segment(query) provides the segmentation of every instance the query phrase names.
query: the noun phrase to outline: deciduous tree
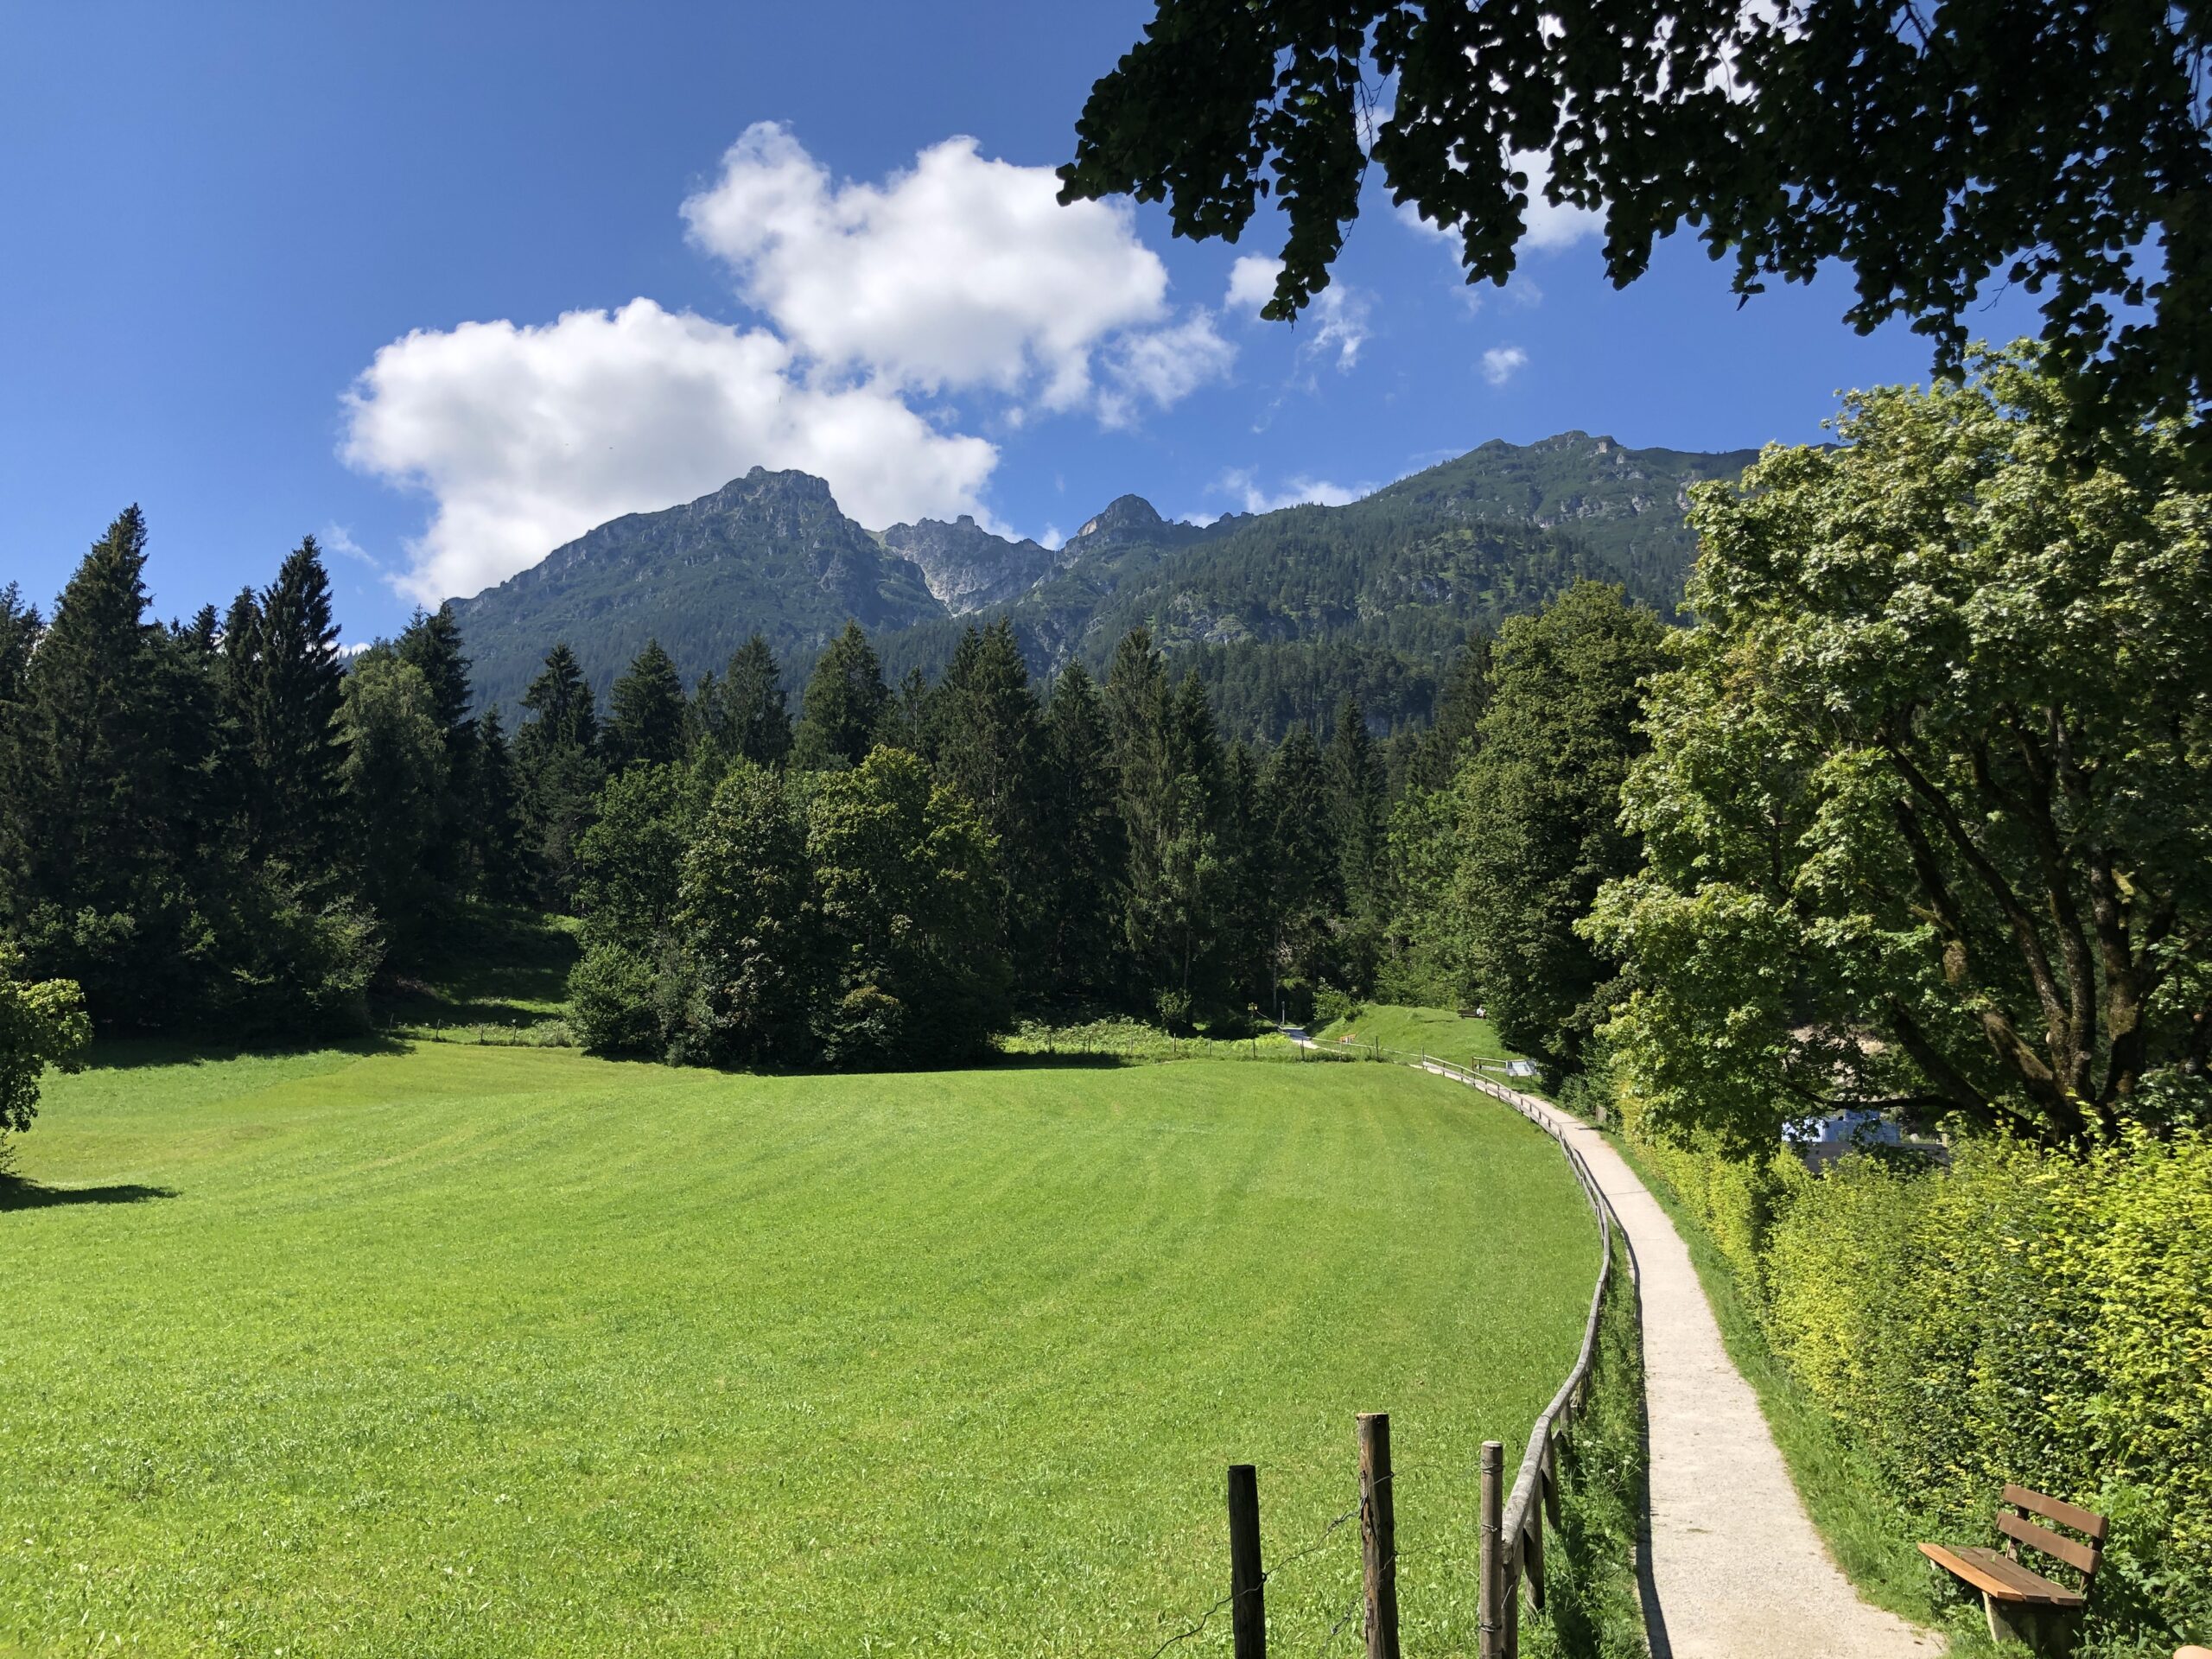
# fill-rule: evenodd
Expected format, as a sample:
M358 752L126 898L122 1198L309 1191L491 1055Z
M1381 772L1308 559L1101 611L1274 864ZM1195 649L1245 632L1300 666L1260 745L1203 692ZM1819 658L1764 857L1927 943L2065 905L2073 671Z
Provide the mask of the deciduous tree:
M1833 448L1770 449L1738 490L1705 490L1694 511L1707 544L1690 591L1699 620L1652 690L1649 753L1628 780L1624 820L1649 847L1649 868L1608 887L1589 931L1626 957L1636 990L1614 1029L1628 1074L1660 1122L1712 1125L1767 1145L1779 1119L1847 1106L1885 1106L2059 1144L2110 1135L2129 1122L2206 1116L2212 1028L2212 500L2175 486L2183 435L2167 428L2138 431L2107 466L2082 470L2066 444L2067 395L2018 353L1983 360L1970 386L1853 395Z

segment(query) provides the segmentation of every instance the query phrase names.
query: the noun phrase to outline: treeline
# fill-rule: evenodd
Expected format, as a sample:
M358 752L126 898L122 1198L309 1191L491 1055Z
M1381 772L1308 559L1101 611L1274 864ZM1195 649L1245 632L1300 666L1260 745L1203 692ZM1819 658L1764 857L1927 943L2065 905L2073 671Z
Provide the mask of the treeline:
M431 948L439 898L501 885L512 849L512 784L499 731L469 722L455 638L438 618L420 618L400 641L348 668L338 647L327 575L311 537L282 562L269 585L166 626L150 620L144 585L147 524L135 506L115 519L44 618L11 586L0 592L0 928L33 976L78 982L103 1027L211 1031L235 1038L291 1034L361 1022L366 987L385 950Z
M967 629L940 679L912 671L894 690L865 634L850 625L817 661L792 721L771 652L757 638L687 700L664 658L649 647L611 694L624 741L594 757L588 694L557 648L531 695L534 704L579 703L570 776L607 779L545 820L579 826L566 847L546 842L542 864L584 918L588 950L575 982L575 1020L594 1046L726 1064L881 1064L973 1054L1021 1007L1098 1005L1135 1011L1178 1028L1309 1012L1325 988L1370 988L1389 954L1396 890L1388 866L1389 766L1356 704L1340 710L1325 747L1301 726L1268 751L1222 740L1201 682L1173 676L1141 628L1123 638L1102 684L1077 663L1040 692L1006 620Z

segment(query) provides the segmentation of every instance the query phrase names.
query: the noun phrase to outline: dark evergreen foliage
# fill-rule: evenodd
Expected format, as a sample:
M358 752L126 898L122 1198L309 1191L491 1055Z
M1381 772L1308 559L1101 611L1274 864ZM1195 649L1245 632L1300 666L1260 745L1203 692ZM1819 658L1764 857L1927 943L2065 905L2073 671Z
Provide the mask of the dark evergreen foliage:
M804 690L802 718L796 736L795 751L798 765L810 770L858 766L873 747L892 698L884 683L879 658L857 622L849 621L821 657Z
M606 735L607 763L610 772L619 772L635 765L664 765L681 758L687 746L688 700L673 660L656 640L651 640L613 688Z

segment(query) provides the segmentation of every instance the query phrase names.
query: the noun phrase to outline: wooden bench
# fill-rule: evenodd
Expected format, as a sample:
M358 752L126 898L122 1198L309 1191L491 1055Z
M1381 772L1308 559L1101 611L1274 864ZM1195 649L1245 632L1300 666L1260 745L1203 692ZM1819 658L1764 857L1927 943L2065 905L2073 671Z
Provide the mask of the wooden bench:
M2021 1640L2037 1651L2070 1647L2074 1630L2097 1569L2108 1523L2107 1518L2069 1503L2007 1483L1996 1515L1997 1529L2005 1539L2002 1550L1922 1542L1918 1547L1925 1556L1982 1593L1992 1638ZM2078 1589L2040 1575L2020 1563L2022 1544L2079 1573ZM2069 1535L2061 1527L2085 1535L2086 1542ZM2041 1516L2056 1525L2044 1526L2031 1516Z

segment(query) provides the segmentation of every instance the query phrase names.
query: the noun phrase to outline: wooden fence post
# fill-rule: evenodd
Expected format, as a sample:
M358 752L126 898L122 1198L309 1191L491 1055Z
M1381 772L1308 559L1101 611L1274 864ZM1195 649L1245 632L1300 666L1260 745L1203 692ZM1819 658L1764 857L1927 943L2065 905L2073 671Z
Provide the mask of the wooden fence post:
M1229 1467L1227 1490L1231 1573L1231 1624L1234 1659L1265 1659L1266 1643L1261 1532L1255 1466L1238 1464Z
M1485 1441L1481 1447L1479 1523L1478 1659L1503 1659L1503 1628L1500 1616L1503 1587L1502 1520L1503 1443L1497 1441Z
M1361 1505L1360 1515L1363 1558L1367 1649L1369 1659L1400 1659L1396 1594L1394 1508L1388 1414L1365 1413L1357 1414Z

